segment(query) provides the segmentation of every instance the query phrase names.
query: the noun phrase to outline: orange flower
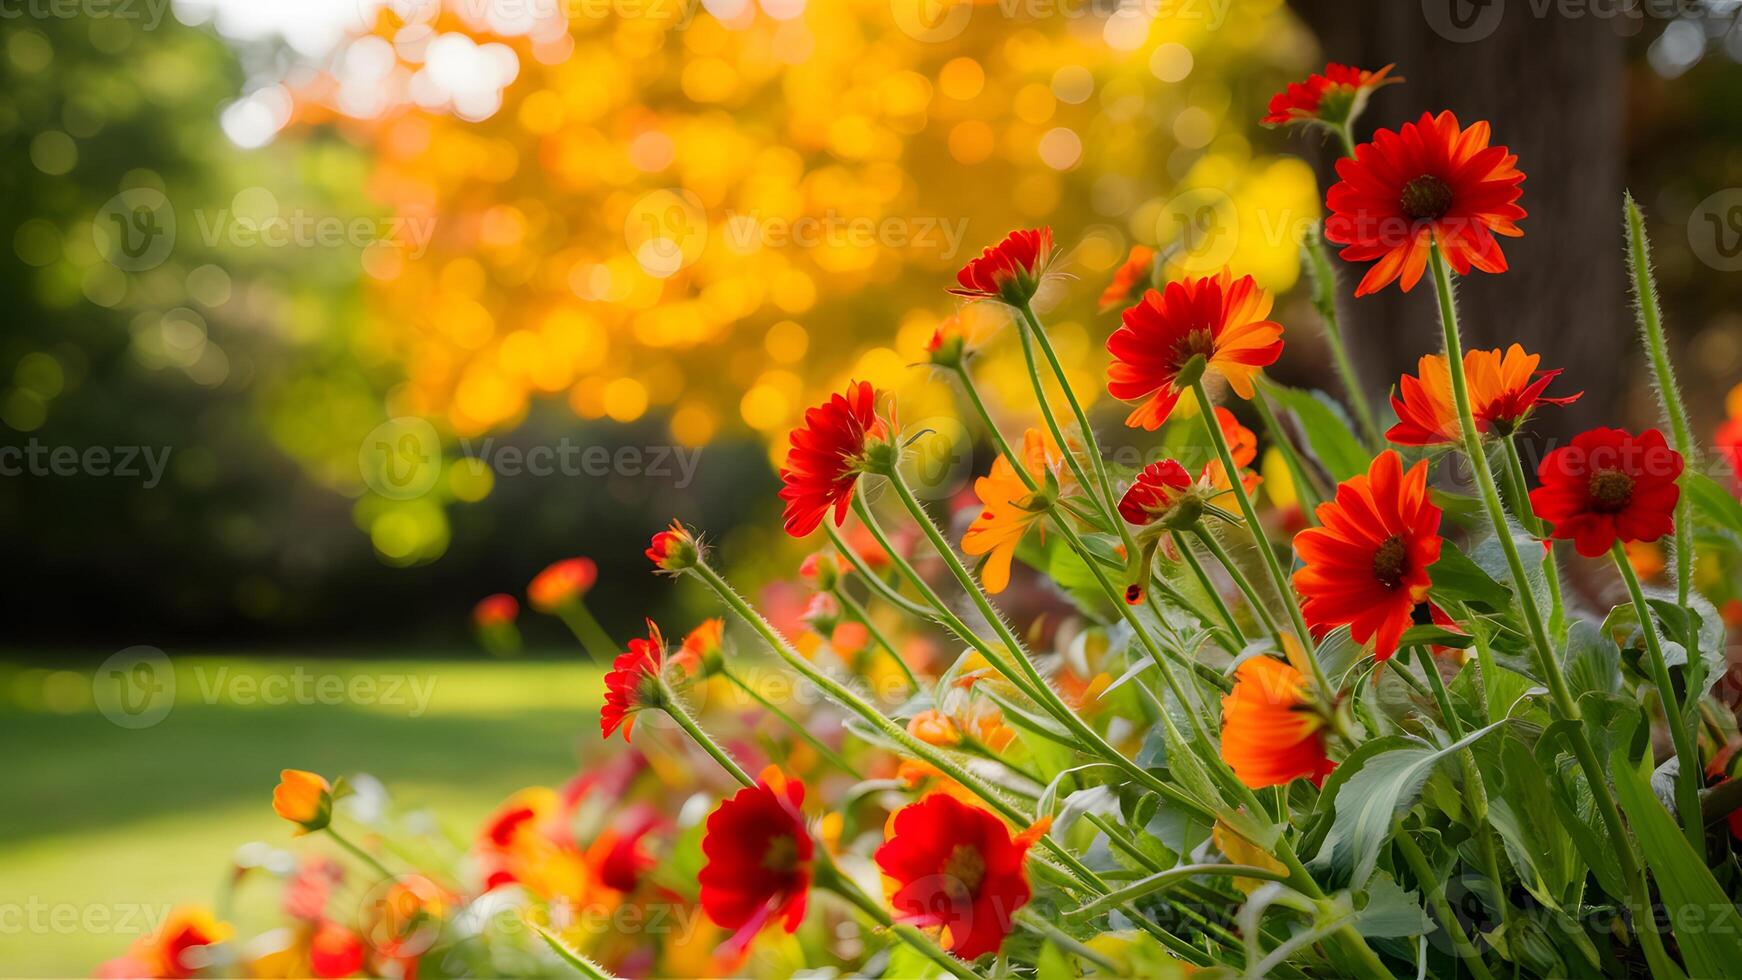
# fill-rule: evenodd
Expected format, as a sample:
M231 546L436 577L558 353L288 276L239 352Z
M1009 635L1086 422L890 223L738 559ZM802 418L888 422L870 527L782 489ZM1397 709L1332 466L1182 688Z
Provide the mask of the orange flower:
M1341 180L1328 191L1327 205L1333 213L1325 220L1325 239L1343 245L1341 257L1354 263L1377 260L1356 289L1356 297L1372 293L1401 278L1401 288L1407 292L1418 282L1426 268L1430 244L1437 240L1448 263L1461 276L1474 268L1497 274L1508 267L1494 235L1521 236L1516 222L1527 214L1517 204L1524 175L1516 167L1516 158L1503 146L1490 146L1490 126L1484 120L1464 130L1451 112L1429 113L1395 131L1379 129L1372 142L1357 146L1354 157L1337 160L1336 169Z
M787 534L802 538L813 532L831 508L837 528L844 522L858 476L864 471L867 449L875 442L885 442L893 436L894 422L878 416L875 404L881 393L868 383L854 381L843 394L833 395L827 402L806 411L803 424L790 432L790 449L780 473L784 486L779 495L786 503L784 523Z
M330 824L332 804L331 785L318 774L301 770L283 769L280 780L273 794L273 809L282 818L299 825L298 835L322 830Z
M665 644L658 627L651 620L647 620L648 637L629 640L627 651L618 656L604 679L605 693L600 718L602 736L608 738L621 726L626 743L630 739L636 713L645 708L658 705L663 697L660 680Z
M527 587L527 597L533 608L544 613L554 613L572 603L578 602L596 584L597 568L592 559L577 557L554 563L538 574Z
M223 968L209 948L227 942L235 931L230 924L217 919L209 908L187 905L174 908L155 932L137 939L126 956L104 963L95 974L104 977L149 977L176 980L204 975L210 970Z
M977 352L1004 321L980 311L985 307L967 307L963 312L945 317L934 331L925 348L928 360L939 367L955 368Z
M1236 670L1234 688L1223 700L1221 755L1242 782L1253 789L1285 784L1303 776L1319 784L1335 767L1326 754L1326 722L1306 696L1304 677L1291 665L1266 656L1254 656L1242 662Z
M1261 483L1261 478L1248 468L1257 457L1257 439L1254 433L1240 423L1231 411L1224 407L1216 406L1215 413L1218 423L1228 444L1231 458L1240 472L1243 487L1249 494ZM1232 491L1232 485L1219 458L1209 460L1199 479L1217 490Z
M1034 295L1053 256L1051 228L1012 231L998 244L987 248L958 272L958 286L948 292L972 299L999 299L1013 306L1023 305Z
M988 593L998 594L1008 587L1012 558L1028 528L1044 519L1047 512L1033 501L1034 495L1009 461L1000 455L993 463L987 476L976 479L973 489L983 508L962 537L961 550L969 556L987 556L980 569L981 581ZM1045 486L1047 472L1062 459L1038 430L1031 428L1025 432L1022 456L1024 466L1037 484Z
M1126 301L1134 287L1148 279L1151 273L1156 253L1154 249L1141 245L1133 245L1126 260L1116 270L1110 283L1099 297L1098 311L1104 313Z
M1508 434L1516 430L1539 404L1565 405L1577 400L1582 392L1563 397L1544 397L1543 391L1561 372L1557 370L1537 372L1540 356L1526 353L1520 345L1514 344L1506 350L1472 350L1465 353L1464 364L1473 417L1479 432ZM1404 375L1399 382L1400 395L1390 399L1400 421L1387 432L1387 440L1400 445L1427 446L1458 442L1462 437L1444 353L1422 356L1416 376Z
M929 709L915 715L909 722L907 728L908 734L921 741L934 746L953 746L961 743L962 737L954 722L946 715L934 709Z
M503 593L499 593L485 597L476 604L473 611L474 625L479 629L492 629L512 624L518 615L519 605L513 596Z
M686 635L679 650L672 658L673 663L683 668L688 675L699 673L710 674L720 665L723 657L723 641L724 619L713 617L705 620Z
M1316 629L1349 624L1354 641L1374 643L1375 656L1382 661L1393 655L1403 632L1412 624L1418 606L1426 601L1430 585L1428 569L1439 557L1443 540L1438 531L1442 511L1427 499L1427 462L1419 462L1404 474L1398 454L1387 449L1374 460L1368 472L1340 483L1334 500L1321 504L1316 512L1323 526L1303 531L1294 538L1294 546L1304 565L1293 577L1294 586L1304 598L1302 611L1309 626Z
M532 787L514 793L485 821L474 842L474 855L485 877L486 890L516 883L529 892L548 899L560 896L582 898L591 876L583 855L569 838L563 802L556 792L546 787Z
M1376 71L1368 71L1337 63L1329 63L1324 72L1310 75L1304 81L1292 83L1270 99L1267 115L1261 120L1267 127L1299 123L1316 123L1339 128L1349 123L1362 111L1371 92L1385 85L1402 82L1402 78L1388 75L1395 65L1387 65Z
M1114 358L1108 370L1108 392L1121 400L1147 399L1128 416L1127 425L1154 431L1167 419L1185 386L1176 384L1182 371L1196 355L1205 358L1205 373L1220 374L1241 398L1253 397L1252 374L1275 361L1282 351L1281 325L1268 319L1273 300L1249 275L1234 279L1227 268L1216 276L1168 282L1165 291L1148 290L1138 304L1125 311L1122 325L1110 338L1106 346Z

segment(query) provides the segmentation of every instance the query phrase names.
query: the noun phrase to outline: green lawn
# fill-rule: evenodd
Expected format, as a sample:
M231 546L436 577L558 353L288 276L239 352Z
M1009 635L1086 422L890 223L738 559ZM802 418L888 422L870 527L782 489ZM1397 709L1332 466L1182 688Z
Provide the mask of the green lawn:
M0 740L7 805L0 807L0 976L85 976L101 960L124 951L141 920L181 901L211 902L238 846L258 840L294 850L302 846L269 808L279 769L305 768L331 775L366 772L382 780L400 804L431 806L451 829L468 837L477 821L511 791L534 784L561 785L584 753L598 751L599 669L580 662L341 660L297 660L178 656L174 663L175 691L166 716L148 727L129 729L111 722L93 698L92 673L0 665ZM261 893L253 911L265 916L274 897Z

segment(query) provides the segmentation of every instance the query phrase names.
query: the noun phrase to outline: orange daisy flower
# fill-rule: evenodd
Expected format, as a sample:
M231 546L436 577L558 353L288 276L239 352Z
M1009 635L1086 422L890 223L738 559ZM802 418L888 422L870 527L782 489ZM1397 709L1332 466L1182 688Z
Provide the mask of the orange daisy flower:
M673 663L683 668L688 676L698 673L712 674L722 662L724 654L724 620L717 616L705 620L687 634L678 650L672 657Z
M530 604L535 610L546 613L553 613L572 603L580 601L597 581L597 566L590 558L576 557L554 563L539 573L527 587L527 596Z
M1544 390L1562 371L1537 371L1541 356L1527 353L1515 343L1506 350L1470 350L1463 358L1475 425L1480 433L1498 432L1504 435L1515 431L1540 404L1566 405L1578 400L1582 392L1563 397L1545 397ZM1456 443L1462 438L1445 354L1434 354L1421 357L1417 376L1405 375L1400 379L1399 393L1390 400L1400 421L1386 433L1388 441L1401 445L1426 446Z
M1490 146L1490 125L1484 121L1462 129L1453 113L1441 112L1404 125L1397 131L1379 129L1371 142L1357 146L1354 157L1337 160L1338 183L1328 191L1325 239L1346 246L1339 254L1351 262L1377 261L1360 282L1355 296L1370 294L1397 280L1406 292L1419 281L1427 265L1430 244L1437 240L1449 264L1461 276L1473 268L1498 274L1508 267L1494 235L1521 236L1516 222L1527 215L1517 204L1524 175L1516 167L1516 157L1503 146Z
M1138 304L1124 311L1122 326L1108 339L1107 348L1114 358L1108 369L1108 392L1126 402L1146 398L1127 418L1127 425L1153 430L1166 421L1183 389L1175 380L1195 355L1206 359L1205 373L1220 374L1241 398L1253 398L1252 374L1277 360L1283 347L1281 325L1269 319L1273 298L1248 275L1235 280L1226 268L1219 275L1168 282L1165 291L1148 290Z
M1034 495L1008 460L1000 456L993 463L988 476L976 479L973 490L984 507L961 538L961 548L966 555L987 556L980 569L982 583L988 593L998 594L1008 586L1012 560L1017 547L1029 528L1045 518L1045 509L1031 509L1030 500ZM1061 458L1039 430L1031 428L1025 432L1022 453L1024 466L1037 484L1045 485L1047 471L1057 465Z
M1286 784L1297 778L1308 778L1318 785L1335 767L1326 752L1327 722L1306 694L1306 680L1293 666L1271 657L1256 656L1243 661L1235 671L1235 688L1223 698L1221 755L1242 782L1253 789Z
M1329 63L1323 72L1310 75L1303 81L1290 84L1270 100L1267 114L1262 121L1265 126L1276 126L1299 123L1316 123L1334 127L1346 125L1359 115L1372 91L1385 85L1402 82L1403 78L1389 75L1394 65L1387 65L1374 72L1336 63Z
M1229 409L1217 405L1215 414L1229 448L1231 456L1240 473L1243 487L1249 494L1260 484L1261 476L1249 469L1257 455L1257 439L1255 433L1241 424ZM1200 477L1200 482L1205 482L1217 490L1228 491L1233 488L1219 457L1207 463Z
M1395 654L1401 634L1413 623L1417 606L1426 601L1430 585L1428 569L1439 557L1443 540L1438 531L1442 511L1427 499L1427 462L1419 462L1404 474L1398 454L1387 449L1374 460L1367 474L1355 476L1339 484L1334 500L1321 504L1316 511L1322 526L1299 532L1293 544L1304 565L1293 577L1293 584L1303 598L1302 611L1309 626L1315 630L1348 624L1357 643L1373 642L1376 657L1382 661Z
M874 441L891 439L895 423L878 416L875 405L881 393L867 382L853 381L844 392L805 412L804 423L789 434L790 448L780 475L785 485L778 495L786 502L784 523L787 534L803 538L814 531L832 506L835 526L843 524L858 476L863 472L867 447Z
M1104 313L1126 301L1134 287L1148 279L1151 273L1156 253L1154 249L1143 245L1133 245L1125 262L1116 270L1112 280L1099 298L1098 311Z
M618 656L604 679L605 691L600 717L602 737L608 738L621 726L625 742L630 740L636 712L659 703L662 696L659 680L666 645L659 629L651 620L647 620L648 637L629 640L627 651Z
M951 293L971 299L999 299L1013 306L1023 305L1034 295L1054 254L1051 229L1012 230L999 244L987 248L957 273L958 287L948 289Z

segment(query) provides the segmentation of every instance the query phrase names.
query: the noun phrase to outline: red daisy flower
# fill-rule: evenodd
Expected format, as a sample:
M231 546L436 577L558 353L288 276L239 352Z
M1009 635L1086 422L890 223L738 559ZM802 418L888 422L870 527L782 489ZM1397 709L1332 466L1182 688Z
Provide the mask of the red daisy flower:
M1677 481L1683 469L1682 455L1668 446L1661 432L1650 428L1636 437L1620 429L1598 428L1577 435L1570 444L1551 452L1538 467L1541 486L1529 494L1536 514L1551 525L1553 538L1573 540L1580 555L1598 558L1617 541L1654 541L1673 531L1673 512L1680 496Z
M892 437L894 423L877 416L876 403L881 393L866 382L853 381L844 393L834 395L826 402L805 411L804 424L790 432L790 449L780 475L785 485L778 496L786 502L784 520L786 533L801 538L813 532L832 505L837 528L843 523L858 476L864 469L866 448L874 440L887 440Z
M554 563L539 573L527 587L527 595L530 605L540 612L553 613L573 602L579 601L593 586L597 579L597 568L592 559L577 557Z
M1253 789L1286 784L1297 778L1308 778L1318 785L1335 767L1326 754L1327 723L1307 695L1305 679L1299 671L1288 663L1266 656L1254 656L1242 662L1236 670L1234 689L1223 698L1221 755L1242 782Z
M812 874L813 841L806 829L801 809L806 786L771 765L760 774L757 785L741 789L708 817L702 848L708 861L698 875L701 907L718 926L735 931L734 944L744 946L767 922L784 917L785 931L794 933L804 917Z
M1011 231L999 244L985 248L980 256L971 260L957 274L958 287L948 289L951 293L973 299L999 299L1013 306L1023 305L1034 295L1053 257L1053 243L1050 228Z
M1397 132L1381 128L1371 142L1357 146L1354 157L1337 160L1338 183L1329 190L1326 203L1332 213L1325 223L1325 239L1346 246L1339 254L1353 263L1377 260L1358 286L1356 296L1370 294L1401 278L1401 288L1407 292L1419 281L1427 265L1430 245L1437 240L1449 264L1461 276L1474 268L1493 273L1506 271L1508 265L1493 235L1521 236L1516 222L1527 214L1517 203L1524 175L1516 168L1516 158L1503 146L1490 146L1490 126L1484 120L1462 129L1452 112L1425 113L1418 122L1404 124Z
M1293 584L1304 599L1302 610L1309 627L1317 629L1349 624L1353 639L1360 643L1373 642L1376 659L1384 660L1393 655L1403 632L1411 626L1417 606L1426 600L1430 585L1428 568L1439 559L1442 543L1438 530L1442 511L1427 500L1427 462L1419 462L1405 474L1398 453L1388 450L1375 458L1367 474L1353 477L1339 485L1334 500L1320 505L1316 512L1323 527L1307 529L1294 537L1294 548L1305 565L1294 574Z
M626 743L630 738L634 722L634 714L647 707L657 705L662 695L659 683L665 649L664 640L658 628L651 620L647 620L648 637L629 640L627 651L617 657L605 678L605 693L600 718L602 736L608 738L621 726Z
M1303 81L1290 84L1270 100L1267 114L1262 121L1265 126L1276 126L1297 123L1316 123L1339 128L1349 123L1362 111L1371 92L1382 86L1404 81L1402 77L1389 76L1394 65L1387 65L1376 71L1368 71L1336 63L1329 63L1323 72L1310 75Z
M1126 301L1134 287L1149 278L1156 253L1154 249L1141 245L1133 245L1125 262L1115 272L1114 277L1099 298L1098 310L1104 313Z
M875 862L894 885L890 900L898 920L921 927L942 927L941 944L964 961L997 951L1014 926L1014 914L1030 900L1031 890L1023 867L1028 849L1047 829L1043 823L1013 836L1004 822L992 813L940 791L902 809L893 816L891 837L874 853Z
M698 541L680 522L673 520L666 530L656 533L644 553L660 571L679 572L692 566L699 560L700 548Z
M1141 471L1119 501L1118 510L1125 521L1133 525L1145 526L1166 516L1190 494L1195 484L1192 478L1180 463L1171 459L1164 459L1151 464Z
M474 625L479 629L489 629L511 624L515 621L519 610L519 605L513 596L503 593L499 593L485 597L476 604L473 611Z
M1180 372L1195 355L1206 360L1205 372L1220 374L1241 398L1253 397L1252 374L1275 361L1282 351L1282 325L1268 319L1273 298L1248 275L1235 280L1227 268L1216 276L1168 282L1165 291L1148 290L1138 304L1124 311L1122 326L1110 336L1107 347L1113 358L1108 370L1108 391L1116 398L1128 401L1147 398L1126 420L1127 425L1155 430L1168 418L1183 389L1175 384Z
M1544 390L1562 371L1536 371L1541 356L1527 353L1515 343L1506 350L1470 350L1463 358L1475 425L1480 433L1498 432L1504 434L1514 432L1540 404L1566 405L1577 400L1582 392L1563 397L1545 397ZM1400 421L1386 433L1387 440L1400 445L1428 446L1459 442L1461 435L1445 354L1434 354L1421 357L1417 376L1403 375L1399 384L1400 395L1393 395L1391 401Z

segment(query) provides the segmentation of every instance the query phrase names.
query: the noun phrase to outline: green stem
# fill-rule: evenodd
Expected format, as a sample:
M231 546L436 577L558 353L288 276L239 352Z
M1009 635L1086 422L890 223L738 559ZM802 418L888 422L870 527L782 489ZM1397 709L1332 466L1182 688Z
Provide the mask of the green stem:
M889 912L879 903L871 899L858 885L832 865L825 855L815 866L816 885L841 897L881 928L888 931L951 975L960 978L974 978L980 976L965 963L943 950L925 934L911 925L895 922Z
M1375 451L1385 445L1347 349L1336 304L1337 280L1320 227L1309 230L1305 248L1313 285L1313 302L1326 326L1325 336L1357 423L1369 449Z
M1637 934L1657 959L1667 959L1655 925L1647 882L1609 785L1606 772L1593 747L1550 641L1495 485L1474 419L1463 362L1463 354L1450 274L1437 240L1430 247L1429 259L1434 278L1455 404L1458 411L1463 447L1473 469L1475 487L1482 500L1509 568L1516 595L1529 629L1538 669L1548 684L1558 715L1571 721L1567 737L1602 816L1628 888Z
M1459 957L1477 980L1494 980L1480 952L1474 945L1446 899L1442 877L1429 863L1426 857L1416 844L1400 818L1393 822L1392 839L1427 896L1442 927L1447 930Z
M1689 730L1686 717L1674 689L1652 611L1647 602L1637 576L1626 556L1624 546L1618 541L1612 545L1611 554L1625 584L1637 613L1645 640L1651 672L1671 736L1679 765L1676 783L1677 807L1685 833L1695 853L1705 858L1705 838L1700 810L1699 795L1703 774L1697 748Z
M702 748L724 769L744 786L755 786L755 781L731 756L727 751L709 736L683 706L667 682L661 677L658 681L662 696L662 709Z
M869 612L838 582L832 592L843 607L853 618L865 626L875 642L885 650L889 656L897 665L907 682L910 693L919 693L923 688L918 678L894 645L884 633L873 621Z
M390 871L374 857L342 835L330 824L323 829L330 837L344 849L365 863L384 879L389 880L398 877Z
M897 608L925 621L936 622L932 612L901 595L877 574L829 521L823 521L822 526L834 547L859 572L869 589ZM879 543L893 560L896 553L889 550L889 543L879 537ZM855 502L856 509L859 502L856 497Z
M722 668L721 674L759 705L772 714L829 762L857 781L864 778L851 764L808 730L804 724L777 706L752 685L729 669Z
M617 646L593 616L582 601L577 600L558 609L557 614L587 652L595 661L608 664L614 658Z
M1210 578L1184 535L1174 531L1172 536L1177 549L1222 619L1226 624L1232 638L1237 646L1229 651L1236 653L1245 648L1248 641L1219 590ZM1254 607L1255 616L1259 611ZM1273 629L1273 624L1267 624Z
M1200 522L1193 530L1195 535L1226 570L1247 601L1255 617L1273 634L1281 632L1269 608L1260 599L1251 584L1222 545ZM1261 538L1257 543L1260 548L1266 547Z
M1225 438L1215 418L1212 404L1200 376L1191 386L1200 407L1200 416L1225 470L1230 476L1230 485L1274 587L1285 605L1322 697L1331 698L1334 692L1311 646L1312 636L1305 622L1293 590L1281 567L1274 549L1267 538L1254 506L1241 481L1234 477L1238 472ZM1229 574L1239 576L1239 572L1231 567Z
M1009 461L1032 491L1035 487L1020 459L1014 452L994 422L965 365L959 362L955 368L955 373L965 394L985 427L999 454ZM1060 447L1061 451L1065 448L1061 442Z
M1448 732L1454 742L1464 738L1464 730L1461 720L1457 717L1442 676L1428 648L1423 645L1414 648L1416 654L1425 674L1434 699L1441 713ZM1403 673L1401 665L1399 665L1399 674Z
M1272 443L1279 451L1289 472L1303 517L1308 526L1315 526L1317 522L1316 509L1323 498L1313 474L1309 472L1277 418L1265 387L1267 383L1260 378L1252 402Z
M1514 503L1514 512L1524 527L1539 538L1547 538L1548 532L1541 520L1537 518L1530 503L1528 490L1529 486L1513 434L1508 433L1501 439L1507 460L1508 492ZM1565 639L1565 611L1558 566L1554 558L1552 548L1546 548L1542 560L1542 571L1550 592L1551 606L1548 628L1552 637Z

